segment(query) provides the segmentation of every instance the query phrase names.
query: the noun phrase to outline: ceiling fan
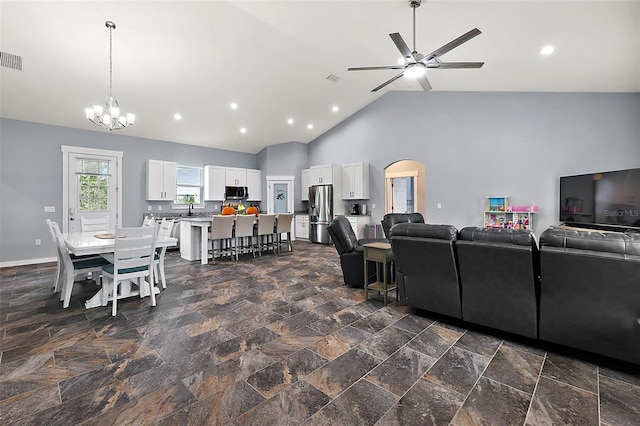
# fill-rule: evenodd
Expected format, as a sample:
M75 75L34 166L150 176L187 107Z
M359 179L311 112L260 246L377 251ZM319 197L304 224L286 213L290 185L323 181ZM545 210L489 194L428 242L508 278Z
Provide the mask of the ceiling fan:
M365 67L350 67L347 71L376 70L401 69L401 72L373 89L372 93L377 91L398 79L404 76L417 80L426 92L432 88L426 76L426 69L454 69L481 68L485 62L444 62L440 61L439 57L473 38L482 32L475 28L432 52L426 55L419 54L415 48L415 9L420 6L422 0L408 0L409 5L413 10L413 44L414 48L412 52L398 32L389 34L391 38L402 55L405 61L404 65L379 66Z

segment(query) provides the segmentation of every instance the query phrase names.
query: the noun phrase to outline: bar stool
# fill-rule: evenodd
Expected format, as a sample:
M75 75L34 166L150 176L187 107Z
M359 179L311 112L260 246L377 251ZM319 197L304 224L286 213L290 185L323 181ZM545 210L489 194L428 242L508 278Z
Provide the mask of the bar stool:
M284 244L288 246L288 251L292 251L291 236L291 225L293 217L293 214L287 213L279 213L276 218L277 249L280 254L282 245ZM286 232L287 238L286 242L282 240L282 234Z
M225 255L233 257L233 246L232 248L233 230L235 216L220 216L214 215L212 218L211 230L208 235L208 238L211 242L212 263L215 264L215 260L216 250L215 246L217 240L219 243L219 247L218 251L221 257Z
M255 249L253 240L254 230L254 223L257 218L253 215L237 215L235 223L235 230L234 234L235 238L235 257L237 261L240 252L248 252L250 249L255 259ZM248 246L244 244L245 239L248 239Z
M257 224L257 231L258 247L260 255L262 255L263 247L263 242L268 250L270 246L275 254L275 222L276 214L262 214L258 217Z

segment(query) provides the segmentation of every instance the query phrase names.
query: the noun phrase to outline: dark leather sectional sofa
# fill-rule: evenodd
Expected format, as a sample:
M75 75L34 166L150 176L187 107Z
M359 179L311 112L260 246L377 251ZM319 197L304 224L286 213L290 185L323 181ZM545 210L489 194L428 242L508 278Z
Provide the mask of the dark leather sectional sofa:
M412 223L400 223L390 229L390 240L393 248L400 302L471 323L542 341L561 345L640 365L640 234L549 229L540 236L540 250L530 231L468 227L458 231L453 226Z

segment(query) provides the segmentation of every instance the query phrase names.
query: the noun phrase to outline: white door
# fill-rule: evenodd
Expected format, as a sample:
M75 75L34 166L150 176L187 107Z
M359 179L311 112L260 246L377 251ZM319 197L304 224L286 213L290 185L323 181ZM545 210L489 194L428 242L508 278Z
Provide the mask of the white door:
M90 218L108 217L109 229L114 229L118 225L121 211L121 196L119 192L119 185L121 173L121 164L122 152L96 150L63 146L63 228L65 232L75 232L81 230L80 226L81 217Z
M267 190L268 194L267 203L267 211L269 214L288 213L293 213L294 209L294 176L267 176ZM295 231L295 226L294 221L292 221L291 228L292 237Z

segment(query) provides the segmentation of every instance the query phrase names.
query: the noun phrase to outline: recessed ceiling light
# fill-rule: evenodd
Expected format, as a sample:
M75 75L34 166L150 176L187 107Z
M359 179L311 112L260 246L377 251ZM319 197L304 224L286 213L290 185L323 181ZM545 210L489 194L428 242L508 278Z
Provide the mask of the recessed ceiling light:
M243 127L241 129L240 127L240 132L244 134L245 133L247 132L247 129Z
M238 108L238 104L234 102L233 101L230 105L231 109L232 109L234 110Z
M177 113L175 114L174 115L174 119L177 120L181 120L182 118L181 114Z
M311 123L307 125L308 130L309 129L313 129L313 123L312 125Z
M553 46L549 45L547 45L540 49L540 54L545 55L549 55L553 53L555 49Z
M288 124L291 125L295 122L294 121L292 118L289 118L287 121Z
M337 106L333 106L332 109L333 112L337 112L339 109L340 108L336 105Z

